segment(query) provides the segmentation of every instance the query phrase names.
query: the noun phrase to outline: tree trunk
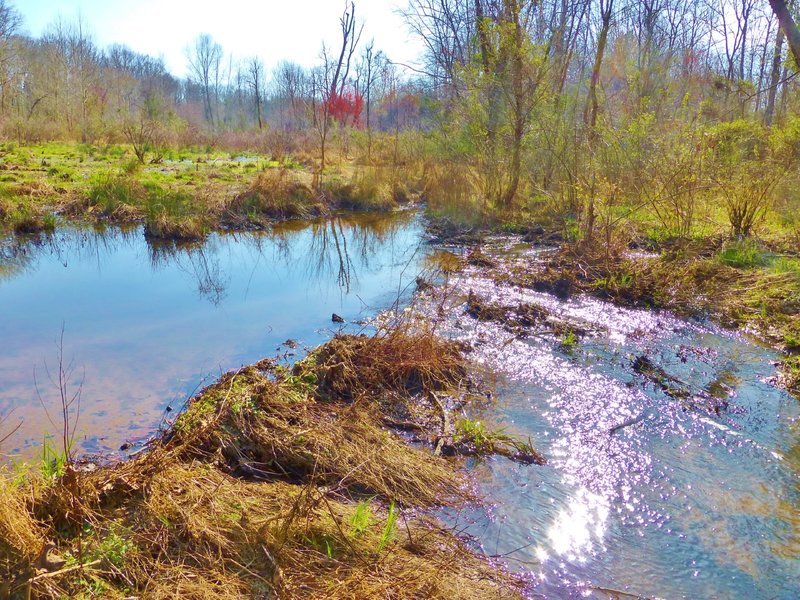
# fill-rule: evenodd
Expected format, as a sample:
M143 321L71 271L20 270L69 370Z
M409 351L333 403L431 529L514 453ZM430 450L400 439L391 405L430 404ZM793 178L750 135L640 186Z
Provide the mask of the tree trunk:
M261 106L261 102L260 93L256 90L255 96L255 100L257 116L257 119L259 131L263 130L263 124Z
M510 2L514 28L514 47L511 61L513 125L512 154L509 177L509 184L503 195L502 201L505 208L511 208L517 193L520 178L522 142L527 118L526 111L525 89L523 83L523 69L524 65L523 54L525 50L524 37L525 33L520 20L520 5L516 2ZM527 90L528 94L533 94L536 90Z
M601 68L609 30L612 10L613 6L613 0L609 0L604 9L601 5L601 11L602 27L598 39L598 43L597 52L591 75L590 85L584 117L584 123L589 129L590 140L594 140L598 109L597 88L599 81Z
M783 44L785 35L782 27L779 27L776 36L774 52L771 70L770 82L765 112L764 121L767 126L771 125L774 117L775 101L779 84L781 67L782 53Z
M786 0L768 0L785 34L788 44L797 64L800 65L800 33L788 7Z

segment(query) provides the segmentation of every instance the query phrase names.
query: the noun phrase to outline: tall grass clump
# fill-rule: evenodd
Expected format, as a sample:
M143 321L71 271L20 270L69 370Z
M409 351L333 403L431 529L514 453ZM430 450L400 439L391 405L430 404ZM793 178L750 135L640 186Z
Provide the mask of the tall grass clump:
M429 212L434 216L448 219L457 225L468 226L484 221L487 210L487 204L481 200L469 166L456 163L440 162L433 162L426 166L422 179L423 196L427 203Z
M314 216L320 213L321 207L312 189L300 180L296 174L287 169L270 169L259 172L245 192L235 197L227 208L228 220L260 223L266 219L301 218Z
M203 215L198 212L199 208L193 206L191 198L185 194L162 189L152 183L147 187L148 195L146 199L144 233L146 237L153 239L168 239L180 241L198 241L204 239L208 232L208 228Z
M768 262L768 258L765 252L757 243L750 239L742 239L731 242L725 245L722 249L719 256L720 261L724 264L735 268L744 269L748 269L756 267L765 266Z
M111 175L107 174L98 177L89 188L87 194L87 201L89 205L99 211L102 216L111 217L128 218L147 197L147 191L143 185L126 175Z
M396 200L407 201L409 192L395 181L390 170L373 167L363 167L355 171L348 182L338 178L331 179L323 183L323 191L330 205L342 209L358 211L388 211L396 206Z

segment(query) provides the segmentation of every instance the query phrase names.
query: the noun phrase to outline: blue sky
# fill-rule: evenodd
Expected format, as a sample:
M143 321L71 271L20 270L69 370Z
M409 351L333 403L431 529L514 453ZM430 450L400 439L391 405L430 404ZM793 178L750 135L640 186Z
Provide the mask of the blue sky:
M200 32L208 33L237 59L258 54L270 68L284 57L309 67L317 61L323 39L334 45L339 35L339 19L344 7L344 0L33 0L9 0L24 17L24 30L37 37L59 17L72 22L81 15L97 43L102 46L117 42L125 44L137 51L163 57L170 71L177 75L184 75L186 62L184 50ZM361 0L356 2L356 11L365 25L362 41L375 38L375 48L384 50L393 61L412 63L419 53L421 46L408 32L403 19L395 14L395 9L406 5L406 0Z

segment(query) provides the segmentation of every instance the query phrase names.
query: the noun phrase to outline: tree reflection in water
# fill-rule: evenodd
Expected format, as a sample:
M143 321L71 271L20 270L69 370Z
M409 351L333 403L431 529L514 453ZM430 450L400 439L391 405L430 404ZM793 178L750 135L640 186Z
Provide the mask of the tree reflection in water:
M230 275L224 272L221 266L219 258L220 243L219 238L214 237L204 242L179 243L171 242L155 242L148 240L151 267L155 270L163 268L170 264L174 265L196 283L198 295L215 306L219 305L226 297L228 285L230 281Z

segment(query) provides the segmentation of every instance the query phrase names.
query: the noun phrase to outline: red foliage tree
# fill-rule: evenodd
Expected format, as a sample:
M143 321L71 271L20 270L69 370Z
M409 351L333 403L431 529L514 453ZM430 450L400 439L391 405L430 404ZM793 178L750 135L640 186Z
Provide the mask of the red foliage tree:
M363 96L357 92L351 89L346 89L341 93L332 94L328 100L328 114L340 124L356 126L360 125L360 118L364 105Z

